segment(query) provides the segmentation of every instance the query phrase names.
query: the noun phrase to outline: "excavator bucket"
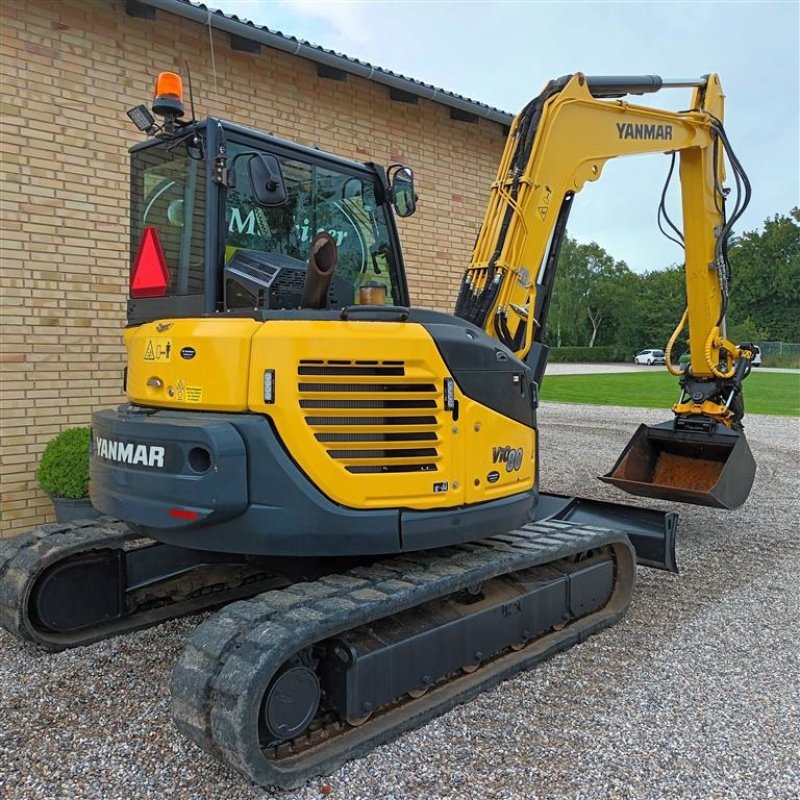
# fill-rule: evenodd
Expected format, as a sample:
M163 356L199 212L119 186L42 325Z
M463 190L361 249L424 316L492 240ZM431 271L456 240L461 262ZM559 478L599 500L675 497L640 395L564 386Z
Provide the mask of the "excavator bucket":
M742 505L749 495L755 477L755 461L743 433L734 431L718 423L711 423L703 428L687 429L676 428L673 421L654 426L641 425L623 451L612 470L600 479L631 494L713 507L733 509Z

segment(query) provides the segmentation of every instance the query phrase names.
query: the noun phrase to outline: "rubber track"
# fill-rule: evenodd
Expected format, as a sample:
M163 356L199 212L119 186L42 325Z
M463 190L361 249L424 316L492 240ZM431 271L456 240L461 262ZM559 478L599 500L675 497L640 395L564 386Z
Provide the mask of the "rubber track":
M531 523L516 531L471 544L400 556L369 567L362 567L231 604L201 624L194 632L174 669L171 682L174 721L181 732L213 756L260 785L294 788L316 775L328 773L347 761L425 722L503 680L619 621L628 607L635 574L635 554L626 536L608 530L557 522ZM546 634L518 652L513 651L456 680L432 688L423 698L393 706L356 729L339 726L339 734L311 733L301 753L284 757L265 757L258 740L259 703L272 676L287 659L308 646L348 630L460 590L499 575L541 565L601 547L612 546L616 565L614 590L607 606L567 625L562 631Z
M269 582L246 582L217 591L205 593L135 612L127 616L74 632L54 633L37 629L27 615L29 598L36 580L43 571L57 562L78 554L107 549L128 549L151 542L132 532L123 522L103 517L96 520L46 524L10 540L0 548L0 625L19 639L33 643L44 650L55 651L87 644L147 627L181 616L216 607L265 590Z
M57 650L69 645L52 643L42 639L30 623L25 613L28 598L35 579L43 570L62 559L78 553L120 547L137 538L124 524L114 520L102 518L98 520L46 524L10 540L0 548L0 625L18 638L50 650ZM82 644L102 638L105 634L78 643Z

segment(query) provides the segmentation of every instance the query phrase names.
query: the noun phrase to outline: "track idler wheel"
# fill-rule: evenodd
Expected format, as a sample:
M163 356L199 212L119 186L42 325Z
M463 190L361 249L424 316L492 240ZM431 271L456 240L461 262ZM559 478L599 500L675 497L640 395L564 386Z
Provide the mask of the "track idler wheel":
M319 681L314 671L303 664L285 667L271 682L265 694L262 707L262 719L270 738L278 742L290 740L301 734L313 720L319 707L321 692Z

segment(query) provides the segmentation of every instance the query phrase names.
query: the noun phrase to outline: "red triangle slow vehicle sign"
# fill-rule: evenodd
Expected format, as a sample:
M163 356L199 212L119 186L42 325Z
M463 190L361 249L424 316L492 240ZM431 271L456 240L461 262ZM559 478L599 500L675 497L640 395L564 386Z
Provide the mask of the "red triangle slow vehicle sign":
M134 264L131 277L131 296L135 298L143 298L163 296L169 283L169 274L165 258L156 227L149 226L144 229Z

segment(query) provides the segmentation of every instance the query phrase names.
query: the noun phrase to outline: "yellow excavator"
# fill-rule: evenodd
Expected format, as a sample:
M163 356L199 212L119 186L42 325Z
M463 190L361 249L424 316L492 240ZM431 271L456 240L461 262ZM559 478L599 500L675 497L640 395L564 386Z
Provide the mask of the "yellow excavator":
M574 196L611 158L654 152L679 157L684 230L662 215L686 253L686 311L666 349L681 392L668 423L639 429L605 480L634 494L730 508L745 502L756 470L742 430L742 387L754 349L727 340L728 239L749 198L749 184L723 128L723 95L717 75L668 82L655 76L589 77L577 73L553 81L516 117L453 315L411 308L394 216L412 215L417 201L411 169L350 161L216 118L186 121L180 77L161 73L151 110L142 104L127 113L148 138L131 149L131 267L124 405L93 414L90 492L100 520L48 525L10 541L0 552L0 624L20 638L57 651L203 609L219 608L191 636L172 676L173 714L179 730L216 757L260 785L297 786L621 619L630 599L637 564L675 571L676 514L544 493L539 488L536 413L548 353L543 339L560 246ZM692 88L690 110L673 113L631 104L625 97L672 87ZM687 324L692 361L684 371L673 369L668 353ZM731 212L726 212L725 159L740 189Z

